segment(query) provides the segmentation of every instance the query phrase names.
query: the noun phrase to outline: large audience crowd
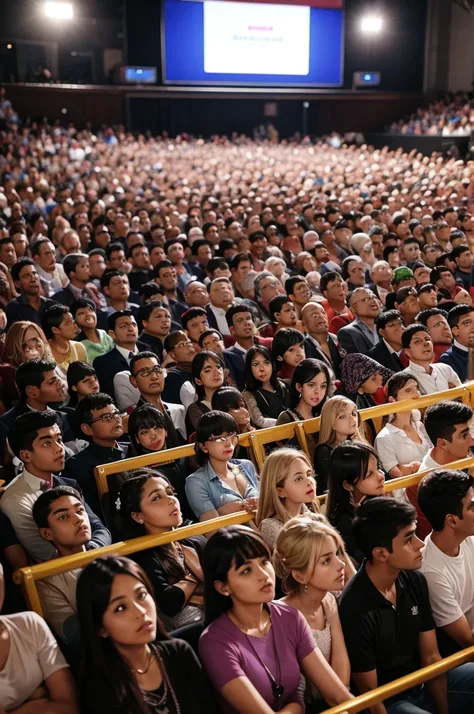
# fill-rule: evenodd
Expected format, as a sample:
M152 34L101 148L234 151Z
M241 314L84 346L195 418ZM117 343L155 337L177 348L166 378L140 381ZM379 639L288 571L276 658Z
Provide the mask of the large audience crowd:
M411 115L391 124L390 131L409 135L450 136L470 137L474 126L474 114L473 93L457 92L435 100L426 107L419 108Z
M474 482L469 473L445 468L471 454L473 409L457 400L438 401L422 413L411 405L386 418L382 429L360 418L359 409L410 400L459 386L474 376L473 163L367 148L291 142L255 142L240 136L202 140L131 135L122 129L101 131L8 122L0 134L0 457L5 485L0 501L0 711L22 714L176 714L182 713L297 714L320 712L474 644ZM474 664L468 663L369 708L371 714L474 713ZM101 555L101 547L136 536L166 534L185 524L241 512L251 513L250 526L234 526L141 551L128 558ZM82 569L72 569L37 581L44 619L29 610L12 576L16 569L95 549L99 556ZM269 444L261 473L238 437L240 433L319 417L320 431L309 435L307 454L293 440ZM172 448L194 442L195 456L109 476L106 496L97 491L95 467ZM419 485L385 494L385 481L430 469ZM327 495L323 510L316 495Z

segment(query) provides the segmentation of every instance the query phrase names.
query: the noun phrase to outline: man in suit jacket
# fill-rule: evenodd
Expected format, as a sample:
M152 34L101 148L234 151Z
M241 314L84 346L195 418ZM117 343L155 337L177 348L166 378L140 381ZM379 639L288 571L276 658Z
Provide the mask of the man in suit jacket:
M341 365L345 352L339 345L336 335L330 333L328 325L329 323L327 314L321 303L311 301L305 304L301 311L301 319L306 330L305 349L307 358L313 358L318 359L325 363L332 371L336 379L341 379Z
M448 314L448 322L451 328L454 339L453 345L445 352L440 356L440 361L451 366L458 375L462 383L468 379L468 366L469 350L474 349L474 307L462 304L452 308Z
M385 306L387 294L391 291L391 282L393 278L393 272L387 261L381 260L377 260L372 267L370 271L370 277L373 282L370 282L367 287L378 297L383 306Z
M224 360L232 378L238 389L241 391L245 388L245 377L244 373L245 359L248 350L256 344L266 346L271 349L272 338L263 338L255 336L257 331L252 314L246 304L238 304L229 308L226 313L226 318L232 338L235 338L235 344L224 351Z
M140 351L146 351L148 346L138 341L138 327L132 312L129 310L115 311L108 319L109 333L115 343L115 347L109 352L96 358L92 364L96 371L101 390L115 399L114 380L115 375L125 370L129 370L130 361L132 356Z
M378 334L375 329L375 319L380 314L381 308L380 302L373 293L373 292L366 288L357 288L347 295L347 305L355 316L353 322L345 327L341 328L338 332L338 337L340 345L349 353L366 353L379 342Z
M394 372L401 371L404 367L399 356L403 348L402 344L403 322L402 318L398 310L389 310L379 315L376 320L376 327L380 340L377 345L369 350L367 354L373 359Z

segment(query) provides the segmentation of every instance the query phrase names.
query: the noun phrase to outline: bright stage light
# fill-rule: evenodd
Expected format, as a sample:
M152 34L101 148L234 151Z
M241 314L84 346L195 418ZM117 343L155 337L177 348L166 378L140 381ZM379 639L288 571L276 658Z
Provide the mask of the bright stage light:
M59 19L73 19L73 7L71 3L59 2L46 2L44 6L45 13L46 17L50 18Z
M376 16L367 16L362 19L361 24L361 31L368 33L373 33L373 34L381 32L383 24L382 19Z

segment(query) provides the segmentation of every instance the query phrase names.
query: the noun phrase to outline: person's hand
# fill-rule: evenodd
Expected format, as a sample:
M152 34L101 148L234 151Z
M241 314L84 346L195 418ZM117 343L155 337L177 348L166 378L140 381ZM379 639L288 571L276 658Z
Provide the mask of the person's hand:
M29 700L31 701L39 699L44 699L48 698L48 692L45 686L43 685L39 685L35 691L30 695Z
M246 500L242 502L242 507L244 511L245 509L248 513L252 513L257 510L258 504L258 499L253 497L253 498L246 499Z

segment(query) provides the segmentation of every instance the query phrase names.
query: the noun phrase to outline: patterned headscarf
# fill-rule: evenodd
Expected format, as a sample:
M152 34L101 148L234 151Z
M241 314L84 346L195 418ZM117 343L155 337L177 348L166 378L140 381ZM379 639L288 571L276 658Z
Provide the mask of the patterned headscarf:
M352 353L347 355L342 362L341 371L342 380L346 390L350 394L355 394L363 382L370 378L374 373L379 372L382 376L384 384L393 373L393 372L368 356L360 353Z

